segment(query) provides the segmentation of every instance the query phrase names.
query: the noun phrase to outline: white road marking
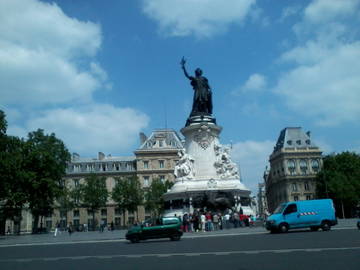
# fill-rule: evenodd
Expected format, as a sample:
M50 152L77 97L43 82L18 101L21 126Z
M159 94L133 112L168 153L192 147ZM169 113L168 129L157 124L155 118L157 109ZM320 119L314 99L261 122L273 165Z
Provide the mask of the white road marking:
M188 253L173 253L151 254L129 254L107 255L81 256L56 257L42 258L26 258L10 259L0 260L0 262L20 262L18 263L37 261L45 261L68 260L73 260L96 259L102 259L133 258L154 257L161 258L165 258L175 256L189 256L212 255L240 255L238 254L250 255L264 253L281 253L304 252L343 251L350 250L360 250L360 247L340 247L338 248L318 248L288 249L266 250L233 251L223 252L216 251L214 252Z

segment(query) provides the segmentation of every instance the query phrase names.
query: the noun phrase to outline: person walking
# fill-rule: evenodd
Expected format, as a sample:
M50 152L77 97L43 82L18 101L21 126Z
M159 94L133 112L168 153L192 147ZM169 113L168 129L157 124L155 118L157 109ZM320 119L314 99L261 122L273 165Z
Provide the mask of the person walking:
M216 212L213 216L213 226L215 231L219 230L219 217L217 213Z
M58 221L55 228L54 237L56 237L59 232L60 234L60 224Z
M68 226L68 230L69 236L71 236L73 232L73 229L71 221Z
M202 211L200 218L201 224L201 229L204 233L205 231L206 221L206 217Z

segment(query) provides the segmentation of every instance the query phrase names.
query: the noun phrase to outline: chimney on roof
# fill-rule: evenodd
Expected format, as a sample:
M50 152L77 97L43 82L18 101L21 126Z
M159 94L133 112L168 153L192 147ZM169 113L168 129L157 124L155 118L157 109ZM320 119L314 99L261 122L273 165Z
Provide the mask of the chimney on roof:
M105 154L101 152L98 152L98 158L99 160L103 160L105 158Z
M75 161L79 160L80 156L78 153L73 153L72 156L72 160Z
M140 138L140 142L141 146L147 139L147 136L142 132L139 133Z

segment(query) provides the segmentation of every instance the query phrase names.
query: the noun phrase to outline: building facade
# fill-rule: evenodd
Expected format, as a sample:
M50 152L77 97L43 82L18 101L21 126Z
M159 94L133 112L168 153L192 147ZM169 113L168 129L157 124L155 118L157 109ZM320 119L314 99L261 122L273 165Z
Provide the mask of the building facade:
M86 177L92 174L105 177L107 190L111 192L115 185L117 178L122 178L136 176L143 188L149 187L153 179L159 179L165 181L174 181L174 167L179 158L178 151L183 148L182 141L176 132L171 129L161 129L153 131L149 137L142 133L140 135L140 147L134 152L135 156L112 156L99 152L97 158L85 158L75 153L72 154L71 160L68 165L64 179L64 184L71 189L75 188L86 181ZM109 197L107 205L95 213L95 220L94 222L92 212L85 208L81 207L64 212L54 209L53 213L46 217L41 217L38 225L49 230L54 229L58 222L63 229L71 222L75 229L92 228L93 221L97 226L102 219L107 224L113 223L116 229L132 224L138 219L140 221L150 217L150 213L145 210L143 206L139 206L136 212L130 212L126 211L124 215L113 200ZM11 231L31 232L33 225L33 219L30 212L25 209L22 212L22 217L20 221L20 228L15 228L15 223L9 219L6 223L6 228L10 227Z
M303 132L300 127L287 127L281 131L279 137L272 153L269 158L270 166L270 170L266 172L264 177L267 202L267 206L270 213L272 213L280 203L291 201L315 199L316 193L316 175L320 170L322 166L322 151L315 145L310 136L310 132Z

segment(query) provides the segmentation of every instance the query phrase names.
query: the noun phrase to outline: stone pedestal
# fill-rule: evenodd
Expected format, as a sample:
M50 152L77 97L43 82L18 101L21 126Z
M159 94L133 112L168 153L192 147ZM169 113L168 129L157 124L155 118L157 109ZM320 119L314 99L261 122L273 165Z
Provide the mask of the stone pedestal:
M163 196L169 207L165 212L166 215L182 215L186 212L191 213L200 206L205 204L214 208L233 208L239 205L238 201L233 198L249 197L250 191L240 182L240 176L236 164L231 161L229 147L223 146L219 143L219 138L222 128L216 124L215 118L209 115L189 117L185 127L181 131L185 138L185 150L179 153L180 159L175 168L175 174L176 178L174 186Z

